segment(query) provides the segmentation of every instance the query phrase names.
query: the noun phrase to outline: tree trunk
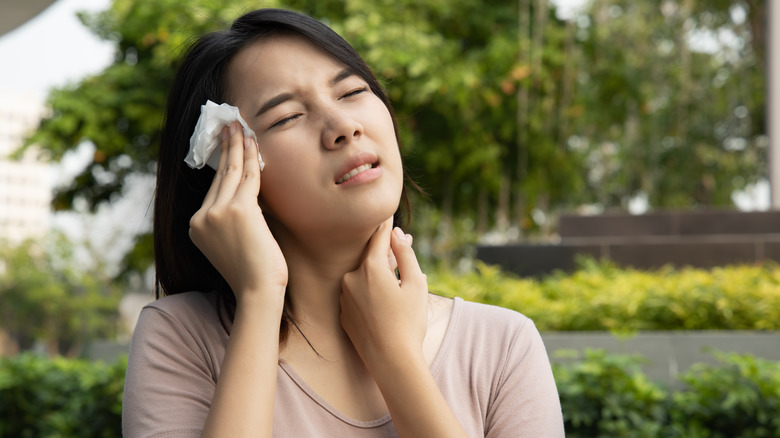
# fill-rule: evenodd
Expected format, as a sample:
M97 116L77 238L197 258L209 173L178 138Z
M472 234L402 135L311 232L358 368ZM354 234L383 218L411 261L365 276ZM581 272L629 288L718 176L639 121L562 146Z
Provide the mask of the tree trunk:
M576 62L574 58L574 20L567 20L564 48L564 56L562 78L561 77L562 86L561 99L558 112L558 133L557 138L559 145L565 147L569 134L569 114L573 92L574 82L573 66Z
M448 268L451 264L451 253L453 210L453 188L451 182L451 176L448 172L443 179L443 190L441 214L441 221L438 232L439 252L441 255L441 262Z
M515 172L516 180L513 185L510 171L505 172L499 197L499 214L497 220L497 227L503 234L507 231L510 212L510 194L512 186L516 187L514 203L515 221L520 225L524 217L524 206L525 200L521 188L527 173L529 138L528 113L530 105L530 87L535 73L532 69L530 75L518 84L517 99L517 158ZM532 65L533 55L529 42L531 30L530 25L530 18L531 10L529 0L519 0L518 65Z
M10 332L4 329L0 329L0 357L8 357L17 355L20 351L20 347L19 343Z
M59 344L59 339L54 338L47 339L45 344L46 348L47 356L51 358L56 357L60 355Z
M508 170L505 170L502 176L499 189L498 203L496 211L496 230L501 233L506 233L509 225L509 215L511 188L511 177Z
M489 194L484 185L480 185L478 190L477 199L477 210L476 231L478 236L484 235L488 229Z

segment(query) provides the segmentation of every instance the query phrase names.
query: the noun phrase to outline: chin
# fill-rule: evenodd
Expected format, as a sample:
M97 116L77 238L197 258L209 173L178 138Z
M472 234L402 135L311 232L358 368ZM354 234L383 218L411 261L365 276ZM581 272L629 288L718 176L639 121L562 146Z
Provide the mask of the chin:
M360 220L355 223L356 227L361 228L371 229L373 230L389 218L393 217L398 207L397 205L391 209L387 209L379 210L369 215L367 215Z
M348 230L352 233L358 233L373 232L377 227L389 218L393 216L398 209L399 203L393 203L395 204L373 208L363 209L353 214L348 214L347 217L338 221L338 229L343 230Z

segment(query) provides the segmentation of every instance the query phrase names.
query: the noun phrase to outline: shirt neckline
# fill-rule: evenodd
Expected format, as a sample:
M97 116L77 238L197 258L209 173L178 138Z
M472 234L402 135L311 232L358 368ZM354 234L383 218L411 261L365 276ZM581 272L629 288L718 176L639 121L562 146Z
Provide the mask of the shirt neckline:
M284 361L280 359L278 363L279 368L310 398L322 408L343 422L359 428L375 428L383 425L391 421L391 415L388 413L374 420L363 421L352 418L339 411L324 399L310 387L304 379L299 376L291 366ZM434 379L437 377L443 363L448 354L453 341L455 328L459 320L463 304L463 300L459 297L453 298L453 305L449 321L440 347L429 368Z

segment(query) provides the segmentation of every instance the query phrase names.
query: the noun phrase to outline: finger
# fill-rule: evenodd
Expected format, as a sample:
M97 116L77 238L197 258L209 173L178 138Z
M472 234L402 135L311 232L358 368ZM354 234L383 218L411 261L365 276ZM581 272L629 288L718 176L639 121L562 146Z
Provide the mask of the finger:
M221 173L221 179L214 204L218 204L230 202L235 194L242 177L243 171L243 159L244 155L243 138L243 131L237 122L232 122L229 127L229 142L226 155L223 149L223 156L227 155L226 162L219 172Z
M397 260L396 260L395 256L392 251L392 248L389 248L388 253L388 264L390 268L390 269L394 271L398 266Z
M411 240L404 235L400 228L394 228L391 239L391 247L398 263L398 269L402 285L421 286L426 283L426 278L421 269L415 254L411 246Z
M236 198L248 197L256 202L259 192L261 180L257 146L254 140L250 137L244 137L243 172L240 184L236 192Z
M203 201L202 206L211 206L216 198L222 178L223 170L225 168L227 159L227 153L226 153L229 142L229 129L226 125L222 130L220 138L221 138L220 149L221 147L221 153L214 179L213 179L210 187Z
M390 234L392 230L392 217L378 226L368 243L366 251L366 259L371 258L384 257L387 261L387 255L390 251Z

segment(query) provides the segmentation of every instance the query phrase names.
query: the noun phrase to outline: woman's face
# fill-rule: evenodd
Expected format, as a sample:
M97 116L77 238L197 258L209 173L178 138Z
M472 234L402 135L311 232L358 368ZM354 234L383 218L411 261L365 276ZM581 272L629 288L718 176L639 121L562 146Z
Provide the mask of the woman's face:
M390 112L362 78L301 37L279 35L253 43L240 51L229 65L227 76L229 94L245 120L256 133L260 150L266 166L261 175L260 197L264 211L294 234L323 231L338 234L341 230L348 234L355 227L372 229L396 211L402 190L403 176L400 154Z

